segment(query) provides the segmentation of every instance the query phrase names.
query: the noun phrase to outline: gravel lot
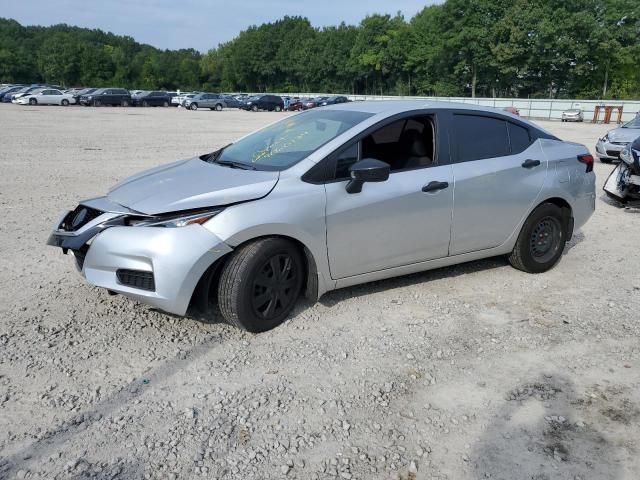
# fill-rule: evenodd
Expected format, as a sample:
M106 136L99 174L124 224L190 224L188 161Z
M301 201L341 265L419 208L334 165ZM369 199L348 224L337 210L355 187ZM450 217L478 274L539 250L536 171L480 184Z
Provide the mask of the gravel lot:
M260 335L247 334L221 323L218 317L206 320L173 317L83 283L70 258L43 243L61 210L75 206L80 199L103 194L115 181L144 168L205 152L286 114L197 111L171 109L22 107L0 104L0 213L0 271L0 478L77 479L85 478L332 479L637 479L640 468L640 294L640 216L605 199L600 188L612 166L596 164L599 189L595 216L573 239L556 269L536 276L519 272L497 258L331 292L315 305L300 303L292 319L276 330ZM608 125L543 123L560 137L593 146Z

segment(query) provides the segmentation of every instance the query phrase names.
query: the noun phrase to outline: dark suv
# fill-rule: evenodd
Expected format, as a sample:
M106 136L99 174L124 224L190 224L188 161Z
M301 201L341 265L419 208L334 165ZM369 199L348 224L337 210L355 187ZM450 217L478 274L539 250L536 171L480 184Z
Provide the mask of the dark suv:
M249 98L241 107L242 109L247 110L256 111L261 110L274 111L281 112L284 108L284 102L282 98L278 96L274 95L270 95L260 95Z
M91 105L96 106L108 105L115 106L129 106L131 103L131 96L128 90L119 88L101 88L87 95L82 95L80 98L80 104L87 106Z
M132 104L136 106L142 106L147 107L154 106L161 106L166 107L170 106L171 102L171 96L168 92L158 91L150 91L138 96L132 98Z

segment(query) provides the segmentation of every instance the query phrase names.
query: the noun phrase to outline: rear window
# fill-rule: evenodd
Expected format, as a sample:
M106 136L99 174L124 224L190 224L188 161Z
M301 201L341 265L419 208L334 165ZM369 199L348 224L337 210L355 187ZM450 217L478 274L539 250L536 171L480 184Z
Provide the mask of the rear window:
M507 121L496 118L474 115L456 114L454 117L454 129L457 147L457 162L463 162L505 156L510 154L510 148L507 130Z
M510 122L507 122L508 126L509 138L511 146L511 153L516 154L520 153L527 149L531 144L531 139L530 134L528 129Z

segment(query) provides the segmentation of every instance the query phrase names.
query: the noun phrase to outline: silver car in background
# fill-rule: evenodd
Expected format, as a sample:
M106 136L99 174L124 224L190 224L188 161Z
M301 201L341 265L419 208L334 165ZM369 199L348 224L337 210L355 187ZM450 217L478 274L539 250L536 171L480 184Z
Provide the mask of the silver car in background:
M302 293L315 302L325 291L504 254L515 268L532 273L548 271L560 259L567 239L592 216L595 206L595 180L592 157L585 146L563 141L531 123L502 111L463 104L410 101L375 101L328 106L291 116L211 153L151 169L120 182L104 196L86 200L60 217L47 243L73 253L79 270L89 283L122 294L174 314L185 315L189 306L209 313L212 300L229 323L253 332L268 330L283 322Z
M75 104L76 100L72 94L64 93L60 90L48 88L43 88L43 89L30 93L19 98L15 102L16 104L27 105L54 105L67 106L71 104Z
M584 122L584 113L582 109L577 108L573 108L567 110L562 113L561 118L562 122Z
M596 145L596 154L602 163L608 163L619 160L621 152L638 137L640 136L640 116L636 116L634 119L615 129L611 130L601 138L598 141Z
M199 108L208 108L212 110L220 111L227 106L224 99L221 94L213 93L199 93L192 96L187 96L184 101L184 105L187 109L196 111Z

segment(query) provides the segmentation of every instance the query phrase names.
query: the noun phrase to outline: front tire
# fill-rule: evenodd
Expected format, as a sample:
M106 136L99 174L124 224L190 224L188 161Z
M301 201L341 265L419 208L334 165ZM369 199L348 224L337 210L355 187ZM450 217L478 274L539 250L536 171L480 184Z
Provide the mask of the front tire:
M32 105L37 105L38 102L37 101L35 98L33 98L29 100L29 104Z
M282 107L278 105L275 107L275 111L277 112L281 112L282 111Z
M255 105L254 104L251 108L251 109L253 112L257 112L258 111L258 107Z
M69 100L65 99L62 99L61 104L61 105L67 107L65 106L69 106Z
M283 322L294 307L302 289L305 271L302 256L295 244L288 240L277 238L265 238L248 243L234 252L222 270L218 286L218 302L220 310L227 322L239 328L256 333L270 330Z
M525 221L513 250L509 257L509 261L514 268L530 273L541 273L550 270L558 261L563 253L567 237L567 219L560 207L550 203L544 203L536 208Z
M190 106L190 110L195 111L198 109L198 105L196 103L192 103Z

